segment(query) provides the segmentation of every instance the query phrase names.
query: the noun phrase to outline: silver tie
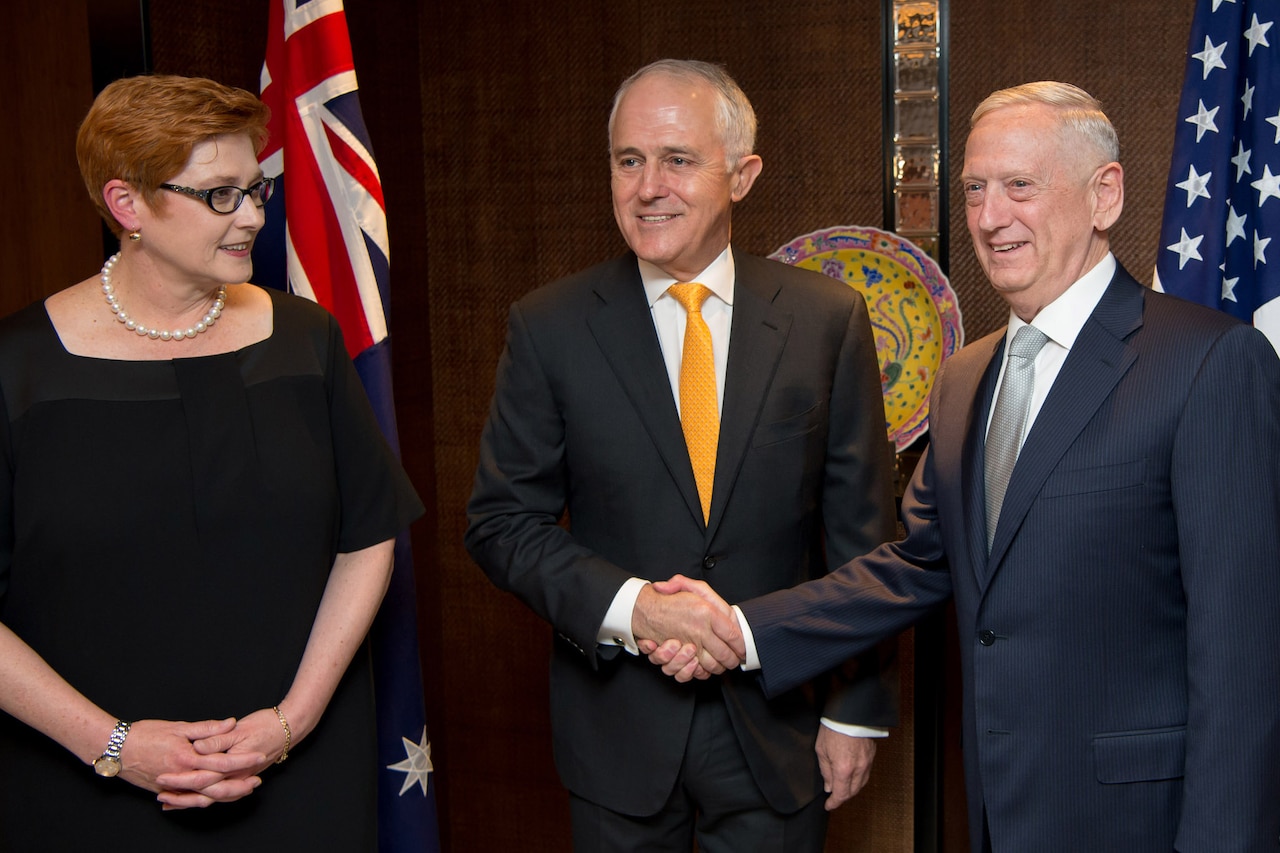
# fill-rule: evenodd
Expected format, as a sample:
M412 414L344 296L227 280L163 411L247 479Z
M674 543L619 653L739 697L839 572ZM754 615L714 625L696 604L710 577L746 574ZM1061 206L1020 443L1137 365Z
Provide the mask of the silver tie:
M992 543L1006 489L1018 455L1030 407L1034 382L1034 359L1048 339L1045 334L1030 324L1019 329L1010 345L1007 365L985 443L986 527L988 551Z

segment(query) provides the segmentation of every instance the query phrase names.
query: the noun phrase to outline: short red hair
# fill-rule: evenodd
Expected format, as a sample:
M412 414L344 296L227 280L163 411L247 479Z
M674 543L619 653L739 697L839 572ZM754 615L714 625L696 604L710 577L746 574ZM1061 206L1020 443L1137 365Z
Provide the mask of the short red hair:
M115 80L100 92L79 128L76 144L77 160L92 202L117 237L124 231L105 204L101 190L110 180L119 179L136 189L148 205L156 205L160 193L159 186L185 168L194 147L200 142L222 135L248 134L256 154L266 145L269 110L257 96L245 90L224 85L208 79L166 75L143 75Z

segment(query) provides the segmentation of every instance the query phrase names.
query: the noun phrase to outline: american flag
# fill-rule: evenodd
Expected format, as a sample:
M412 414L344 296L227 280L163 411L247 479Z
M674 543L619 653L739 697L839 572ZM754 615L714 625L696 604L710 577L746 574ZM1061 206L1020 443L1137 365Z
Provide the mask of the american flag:
M338 319L348 348L388 442L399 452L392 391L387 323L389 252L381 183L362 116L346 18L341 0L272 0L267 48L261 82L261 98L271 108L270 139L260 157L265 175L277 177L277 191L267 206L267 223L254 248L256 282L285 288L321 303ZM436 851L440 847L418 651L413 566L407 531L397 539L392 583L371 632L378 720L379 802L380 851Z
M1280 0L1198 0L1192 27L1163 219L1155 284L1156 288L1227 312L1261 329L1280 353L1280 205L1280 47Z

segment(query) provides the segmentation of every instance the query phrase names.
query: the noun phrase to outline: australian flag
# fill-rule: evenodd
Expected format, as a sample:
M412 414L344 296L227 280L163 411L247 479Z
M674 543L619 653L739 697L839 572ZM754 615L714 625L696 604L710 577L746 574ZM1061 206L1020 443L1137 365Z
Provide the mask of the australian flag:
M391 380L388 317L389 249L381 184L361 112L347 24L342 0L272 0L267 48L261 81L261 98L271 108L270 138L260 157L265 175L277 177L277 191L267 206L267 223L254 246L256 282L284 288L321 303L338 319L350 353L388 441L399 453ZM392 583L370 634L378 714L380 851L437 851L440 846L419 661L412 558L406 530L397 540Z
M1225 311L1262 329L1280 353L1280 52L1280 0L1198 0L1192 27L1163 218L1155 287L1184 298Z

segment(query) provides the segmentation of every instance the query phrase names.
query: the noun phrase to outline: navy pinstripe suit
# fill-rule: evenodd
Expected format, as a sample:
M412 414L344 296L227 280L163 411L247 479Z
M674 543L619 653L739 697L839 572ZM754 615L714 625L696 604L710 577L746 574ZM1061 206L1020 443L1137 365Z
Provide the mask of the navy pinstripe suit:
M1074 344L1025 442L1006 495L990 556L984 538L983 435L1001 359L1003 330L962 349L940 372L931 399L931 443L903 503L906 540L887 545L819 580L742 605L756 640L766 692L782 691L955 597L963 678L963 746L973 850L981 850L984 813L994 851L1106 851L1110 853L1277 850L1280 819L1280 362L1262 334L1217 312L1144 289L1120 268Z

